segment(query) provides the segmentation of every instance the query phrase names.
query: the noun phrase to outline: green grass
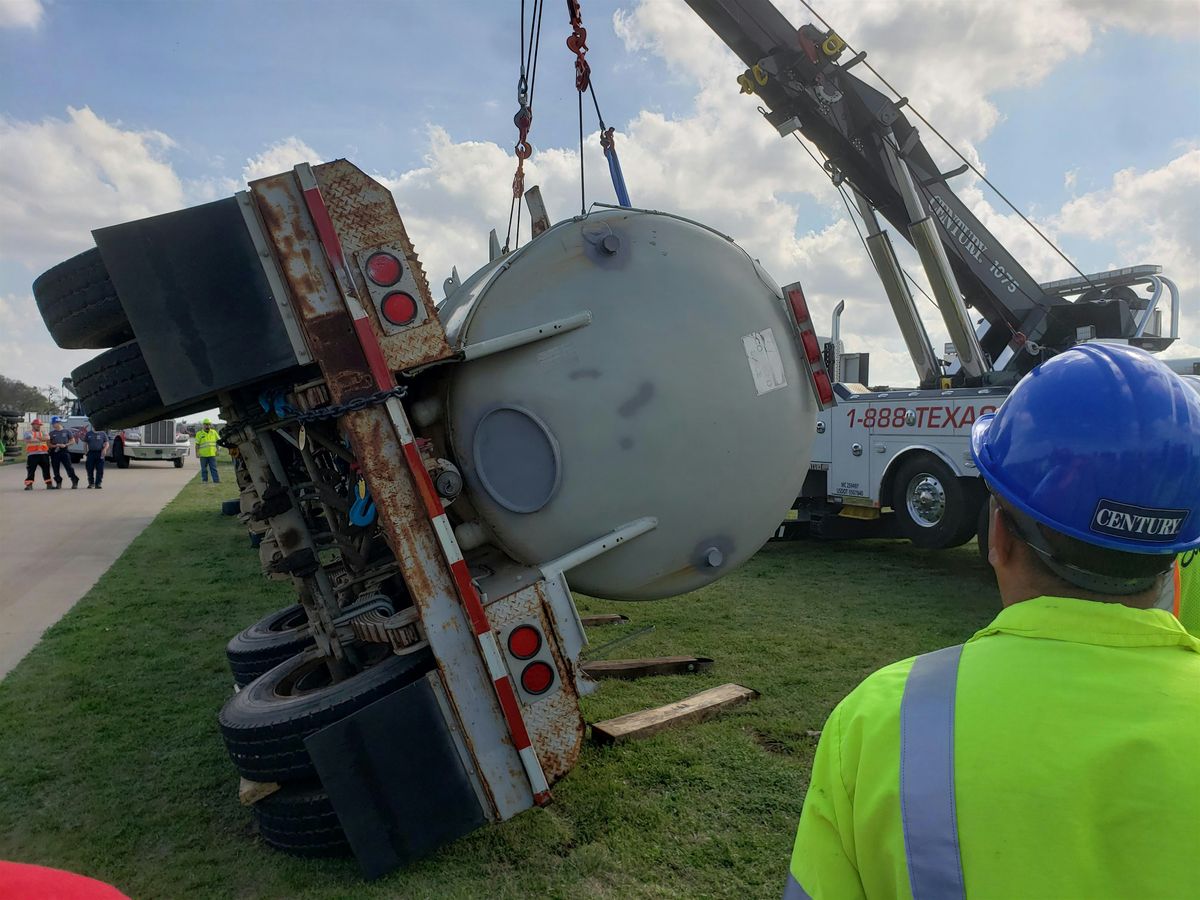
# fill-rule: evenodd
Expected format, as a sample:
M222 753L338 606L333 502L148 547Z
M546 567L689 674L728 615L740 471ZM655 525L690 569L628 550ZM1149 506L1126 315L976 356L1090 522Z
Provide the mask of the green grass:
M254 836L250 813L236 801L236 776L227 761L214 718L231 687L222 651L228 636L262 614L292 601L289 586L265 581L236 521L218 516L219 499L234 495L225 481L219 490L192 482L0 687L0 857L68 868L110 881L135 898L218 897L340 898L361 897L778 897L816 743L805 731L819 728L832 706L868 672L893 660L961 640L990 619L997 606L995 587L971 546L941 554L924 553L898 542L769 545L741 570L713 586L678 599L626 605L580 597L583 612L624 612L631 624L592 630L596 645L652 623L656 630L613 650L615 657L692 653L716 659L712 674L605 683L583 706L589 722L672 700L729 680L760 690L762 699L708 722L612 749L586 745L577 768L554 788L555 803L467 837L414 866L368 885L351 861L300 861L271 851Z

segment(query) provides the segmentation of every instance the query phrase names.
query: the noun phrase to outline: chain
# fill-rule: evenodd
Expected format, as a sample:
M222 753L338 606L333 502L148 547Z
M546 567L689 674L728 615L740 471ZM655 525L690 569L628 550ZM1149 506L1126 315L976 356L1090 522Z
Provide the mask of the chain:
M392 398L403 398L407 393L407 386L398 386L393 388L353 399L342 404L319 407L306 411L297 413L296 420L302 424L336 418L348 413L383 403Z
M401 398L407 395L407 386L399 386L358 397L341 404L318 407L305 411L296 411L290 407L284 407L289 417L302 424L337 418L348 413L383 403L392 398ZM222 446L230 446L229 437L246 428L255 428L277 421L269 410L264 412L228 423L220 431L220 442Z
M576 56L575 66L577 91L581 94L589 90L591 66L585 58L588 51L587 42L587 32L582 23L581 9L578 0L567 0L567 4L572 33L567 39L567 46Z

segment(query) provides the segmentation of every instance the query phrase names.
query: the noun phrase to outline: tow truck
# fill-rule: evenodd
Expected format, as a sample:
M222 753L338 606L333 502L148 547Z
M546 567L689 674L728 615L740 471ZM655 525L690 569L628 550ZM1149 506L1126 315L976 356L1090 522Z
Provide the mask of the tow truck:
M949 183L972 168L964 156L960 167L941 172L907 113L913 112L906 97L882 93L858 77L855 68L875 69L825 21L796 29L769 0L686 0L746 67L737 82L782 137L796 136L816 148L826 173L865 226L865 248L881 281L918 378L913 387L867 387L867 354L842 355L837 312L824 350L835 393L819 414L810 470L801 493L775 537L906 537L917 546L936 549L961 545L975 536L985 515L984 490L970 457L968 442L972 422L1001 404L1016 381L1040 362L1080 341L1120 341L1157 353L1178 339L1180 291L1159 265L1138 265L1039 284L954 193ZM916 250L951 342L936 354L891 240L887 224Z

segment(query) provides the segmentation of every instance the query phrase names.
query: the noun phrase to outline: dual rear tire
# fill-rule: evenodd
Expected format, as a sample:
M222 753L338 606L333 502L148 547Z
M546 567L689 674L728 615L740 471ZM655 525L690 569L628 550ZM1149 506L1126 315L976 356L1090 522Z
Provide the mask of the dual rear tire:
M925 549L946 549L961 546L975 536L978 525L980 506L984 504L986 492L981 479L958 477L944 461L929 453L916 453L902 461L893 478L891 503L900 533L915 546Z
M240 775L254 781L279 783L281 788L251 806L261 839L273 848L296 856L332 856L349 854L350 847L328 794L324 791L303 741L311 734L422 678L436 666L429 650L397 657L384 645L360 644L357 649L365 656L361 670L336 683L312 639L302 607L295 605L271 614L232 638L226 650L240 690L227 700L217 719L230 758Z

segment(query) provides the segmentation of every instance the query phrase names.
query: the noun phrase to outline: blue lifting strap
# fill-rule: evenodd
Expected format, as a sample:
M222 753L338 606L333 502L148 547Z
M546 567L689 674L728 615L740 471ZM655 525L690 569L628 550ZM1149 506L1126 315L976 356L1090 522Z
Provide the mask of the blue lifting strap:
M610 128L602 132L601 142L608 165L616 196L619 205L625 207L632 207L613 139L614 128Z

